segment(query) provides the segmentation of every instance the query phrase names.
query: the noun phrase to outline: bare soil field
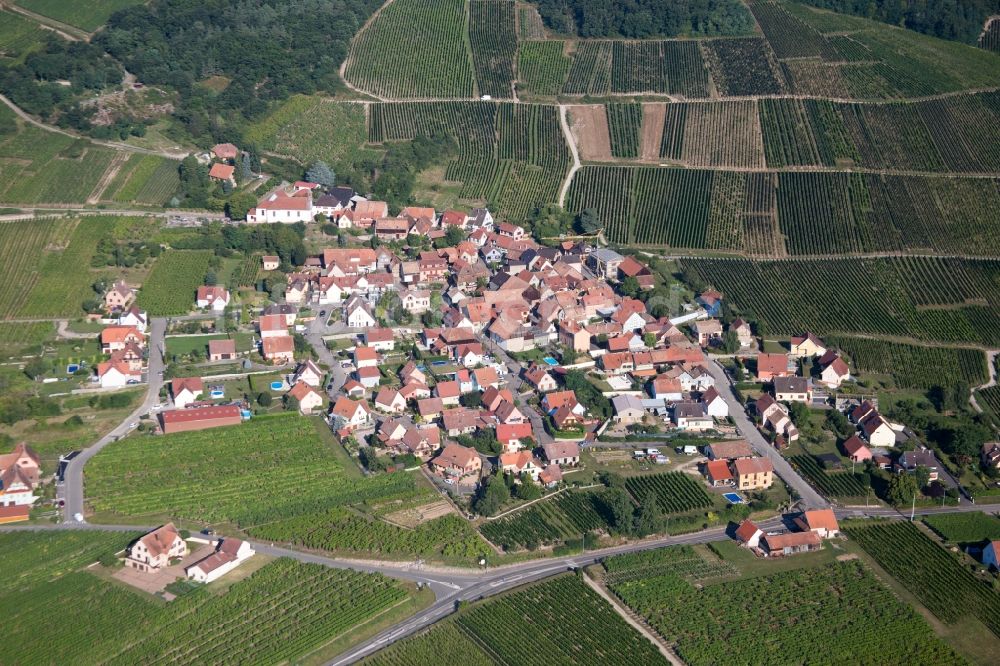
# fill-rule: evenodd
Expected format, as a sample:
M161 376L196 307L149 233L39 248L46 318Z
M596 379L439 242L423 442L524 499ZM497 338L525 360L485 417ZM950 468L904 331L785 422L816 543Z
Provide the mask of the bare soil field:
M640 157L641 161L656 162L660 161L660 149L667 106L663 103L644 103L642 122L640 133Z
M587 161L608 161L612 160L610 136L606 111L604 105L574 105L569 108L572 134L579 149L581 159Z

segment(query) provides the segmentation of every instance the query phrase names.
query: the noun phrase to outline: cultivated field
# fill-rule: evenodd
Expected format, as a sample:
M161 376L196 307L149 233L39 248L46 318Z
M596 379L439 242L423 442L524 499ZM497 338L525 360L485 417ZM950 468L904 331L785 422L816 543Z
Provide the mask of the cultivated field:
M479 94L499 99L509 98L513 97L514 66L517 48L517 35L515 23L515 4L510 0L470 0L469 37Z
M980 544L987 540L993 540L1000 539L1000 518L992 514L987 514L976 512L967 513L945 514L926 516L922 520L946 540L951 542L964 544L969 543Z
M523 87L528 92L539 95L552 96L556 95L561 91L569 71L572 60L564 55L565 41L532 41L520 43L518 51L518 71L519 87Z
M959 381L974 387L984 383L989 379L985 353L977 350L956 348L918 346L888 342L866 338L827 338L829 343L848 355L852 369L861 373L890 376L897 387L926 389L935 386L948 387Z
M602 492L571 492L560 494L556 499L539 502L528 508L496 520L484 522L480 528L483 535L493 543L507 550L559 543L568 539L580 539L585 532L607 528L611 513L604 500Z
M7 11L0 11L0 63L7 64L22 62L27 54L41 47L48 32L42 28L36 23L13 12Z
M474 93L475 79L468 44L468 3L464 0L396 0L383 8L379 14L352 42L346 65L345 78L351 84L374 95L391 98L471 97Z
M129 6L142 4L142 0L76 0L69 2L62 0L16 0L16 4L36 13L79 28L89 32L93 32L107 21L108 17L116 11Z
M89 532L23 533L0 535L0 558L6 572L18 572L0 584L0 601L9 619L8 634L22 645L19 658L26 663L140 663L153 661L172 664L215 663L277 663L298 659L334 638L409 598L404 586L382 576L335 569L283 559L272 562L223 591L217 584L191 591L166 604L81 569L103 555L120 550L137 535ZM52 623L53 615L62 619Z
M132 154L105 191L103 198L120 203L134 203L155 206L166 206L179 187L179 165L177 161L153 155Z
M612 151L611 138L609 130L609 115L604 105L580 105L569 108L569 120L572 133L582 160L609 161L612 157Z
M203 284L211 256L211 251L193 250L168 250L158 258L138 296L138 304L154 316L186 314L194 309L195 295L198 287Z

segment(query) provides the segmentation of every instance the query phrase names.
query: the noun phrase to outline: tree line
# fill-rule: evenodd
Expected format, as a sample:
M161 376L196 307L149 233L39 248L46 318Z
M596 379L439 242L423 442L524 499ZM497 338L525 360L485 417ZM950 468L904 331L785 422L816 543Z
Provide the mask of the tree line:
M806 4L846 14L863 17L898 26L936 37L976 45L988 17L1000 13L1000 0L800 0Z

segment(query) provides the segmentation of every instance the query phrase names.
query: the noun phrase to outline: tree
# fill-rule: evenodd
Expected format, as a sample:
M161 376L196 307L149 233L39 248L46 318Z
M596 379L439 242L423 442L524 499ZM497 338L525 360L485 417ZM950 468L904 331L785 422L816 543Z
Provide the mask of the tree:
M911 502L919 490L914 477L906 473L894 474L889 483L886 498L887 501L894 506L902 506L911 503Z
M636 515L635 524L635 532L637 536L643 537L663 531L664 525L664 519L662 511L655 494L651 491L648 491L643 498Z
M730 329L725 332L723 336L722 348L725 353L730 354L734 353L739 350L740 346L738 336L734 330Z
M207 271L204 278L204 284L207 286L215 286L217 283L217 274L213 271Z
M486 480L480 488L479 492L473 501L472 507L475 512L481 515L489 517L496 514L504 503L510 499L510 492L504 480L501 476L493 475Z
M43 376L48 370L48 363L40 358L34 358L25 365L23 372L32 380L36 380Z
M604 227L597 210L593 208L586 208L578 216L576 222L576 226L581 233L588 234L595 234Z
M479 408L482 403L482 399L481 395L477 390L469 393L463 394L460 397L460 404L465 407L470 408Z
M317 183L328 188L332 187L336 184L335 174L326 162L321 160L316 162L306 171L305 175L306 181Z
M542 493L540 488L529 475L526 473L521 475L520 482L516 489L517 497L522 500L531 501L540 498Z
M791 419L799 429L809 422L810 413L808 408L805 404L800 402L792 402L789 407L789 411Z
M656 336L653 332L648 332L643 335L643 342L646 347L651 349L656 346Z
M635 298L641 293L641 287L636 278L631 276L627 276L622 281L620 285L620 290L623 295Z
M237 169L237 179L240 184L243 184L250 180L253 176L249 154L243 153Z
M921 465L916 468L914 476L915 478L916 484L919 489L923 489L927 487L930 481L930 469Z
M622 534L630 534L633 526L633 513L634 513L632 501L625 490L621 488L611 488L604 495L604 500L611 518L611 526L617 531Z
M229 199L226 204L226 213L231 220L240 220L245 219L250 209L256 206L256 199L252 193L246 192L235 192Z
M262 407L269 407L272 403L272 397L270 393L262 392L257 395L256 402Z
M446 246L455 246L465 239L465 232L460 227L452 225L447 228L445 235Z

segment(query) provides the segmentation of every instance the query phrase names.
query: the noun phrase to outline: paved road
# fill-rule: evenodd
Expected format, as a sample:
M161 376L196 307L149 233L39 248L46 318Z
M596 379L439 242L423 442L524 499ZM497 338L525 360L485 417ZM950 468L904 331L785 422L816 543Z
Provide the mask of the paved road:
M498 359L506 366L508 373L506 380L508 388L517 396L520 392L524 383L521 377L523 366L511 357L484 334L480 334L479 338L483 344L484 348L493 354L494 358ZM542 417L536 409L524 402L520 408L531 422L534 437L539 446L552 442L554 438L546 431Z
M141 415L148 413L155 404L159 402L159 395L163 382L162 372L164 368L163 350L167 321L163 318L154 318L150 323L147 393L142 403L119 425L91 446L85 449L67 465L62 486L62 496L65 501L64 512L64 521L75 522L73 516L78 513L84 514L83 469L87 461L94 456L115 439L128 433L130 424L137 421Z
M319 310L316 310L316 317L306 330L305 337L312 347L319 360L330 367L331 378L329 382L333 386L327 393L332 400L336 400L341 393L341 389L348 378L348 373L341 367L341 361L326 346L323 336L327 329L327 317L319 317Z
M735 422L740 433L759 455L769 458L774 466L775 471L799 496L803 505L810 508L818 508L830 506L827 500L809 485L792 467L788 462L761 434L750 420L742 403L738 400L729 377L717 362L709 362L704 365L715 380L715 386L728 406L729 414Z

